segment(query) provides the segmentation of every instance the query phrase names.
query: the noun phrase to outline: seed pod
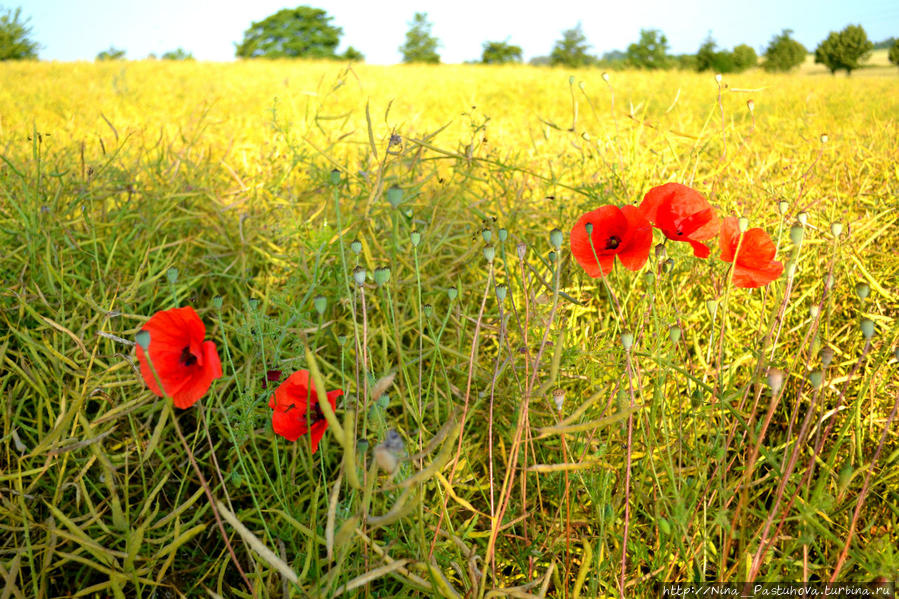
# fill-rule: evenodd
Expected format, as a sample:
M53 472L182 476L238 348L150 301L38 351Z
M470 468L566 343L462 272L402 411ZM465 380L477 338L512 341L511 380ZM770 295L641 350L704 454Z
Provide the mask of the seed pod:
M563 235L562 231L556 228L550 232L550 241L552 245L556 250L560 249L563 242Z
M447 289L447 294L449 298L451 301L455 300L458 295L458 291L457 287L453 286L452 286Z
M377 286L382 286L388 282L390 278L391 271L389 267L380 267L375 269L373 273L373 277L374 281Z
M360 287L364 285L366 278L366 269L358 265L353 271L353 277L356 284Z
M321 295L319 295L313 298L313 305L316 312L321 316L325 312L327 305L327 298Z
M825 368L829 367L834 357L835 352L833 348L829 346L823 346L819 354L821 359L822 365Z
M483 254L488 263L493 263L495 256L495 249L492 245L484 246Z
M410 234L410 241L413 247L417 247L420 243L421 239L421 233L418 231L412 231Z
M766 378L768 385L772 392L772 395L777 395L781 388L786 377L786 373L780 369L771 367L767 371Z
M871 319L867 318L863 318L860 323L861 330L866 340L870 340L874 333L875 328L874 323Z
M869 296L870 288L866 283L860 282L856 284L855 290L857 295L861 300L865 300Z
M362 249L362 243L357 238L350 243L350 248L353 253L357 255L361 253Z
M672 343L675 345L678 343L682 333L682 329L677 325L673 325L669 327L669 337Z
M395 209L402 203L404 194L403 189L397 186L391 186L386 193L386 198L391 207Z
M816 389L820 387L823 379L823 374L821 370L812 370L808 375L809 380L812 386Z
M800 223L796 222L791 226L789 234L791 240L794 245L799 245L803 239L804 233L804 229Z

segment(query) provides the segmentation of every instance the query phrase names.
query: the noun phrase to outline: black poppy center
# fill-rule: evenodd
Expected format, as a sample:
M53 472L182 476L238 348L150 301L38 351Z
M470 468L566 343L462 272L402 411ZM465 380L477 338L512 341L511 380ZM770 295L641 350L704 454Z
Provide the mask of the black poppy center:
M604 249L615 249L619 247L621 240L616 236L612 236L608 238Z
M195 365L197 362L197 357L191 353L189 346L185 346L182 351L180 358L180 362L184 365L189 367Z
M319 403L317 402L311 406L311 412L309 420L311 425L314 425L319 422L325 419Z

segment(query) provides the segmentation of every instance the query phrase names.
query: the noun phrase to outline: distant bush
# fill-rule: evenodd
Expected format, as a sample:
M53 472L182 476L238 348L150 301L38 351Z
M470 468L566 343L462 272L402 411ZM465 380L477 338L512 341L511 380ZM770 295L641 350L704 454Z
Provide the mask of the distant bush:
M111 46L106 50L102 51L96 55L96 61L125 60L125 51Z
M17 8L14 10L8 9L0 17L0 61L9 60L36 59L38 46L36 42L30 39L32 30L28 25L29 19L21 20L21 9Z
M489 42L484 42L481 63L486 64L497 64L518 63L522 62L522 48L505 42Z
M859 25L849 25L840 32L831 32L827 38L819 44L815 52L815 63L824 64L834 75L839 70L845 70L849 76L853 70L860 68L860 63L868 58L874 45L868 40L865 30Z
M783 72L791 70L803 63L807 54L806 48L802 44L791 37L792 30L788 29L784 29L781 33L772 38L765 52L765 60L762 65L765 70L770 71L778 71Z
M889 50L888 58L891 63L899 67L899 39L896 39L892 45Z
M630 44L627 51L627 59L631 66L646 69L660 69L669 67L669 57L667 53L668 45L666 36L658 29L640 30L640 38L638 42Z
M179 47L175 50L166 52L162 54L161 59L164 60L185 61L190 60L195 60L192 54Z

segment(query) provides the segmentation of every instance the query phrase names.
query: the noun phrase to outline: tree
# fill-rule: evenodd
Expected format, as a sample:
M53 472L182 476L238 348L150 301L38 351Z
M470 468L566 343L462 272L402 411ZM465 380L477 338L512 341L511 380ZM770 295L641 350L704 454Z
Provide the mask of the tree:
M554 66L561 65L568 67L575 68L589 65L595 62L595 58L586 51L591 47L582 30L581 24L579 22L575 28L563 31L562 35L562 39L556 41L554 46L550 55L550 64Z
M110 46L110 48L101 52L97 54L96 59L98 61L125 60L125 51L120 49L115 48L114 46Z
M284 9L258 22L253 22L250 28L244 32L244 39L236 48L236 56L240 58L336 58L335 50L339 44L342 28L330 25L331 18L325 10L304 6L291 9Z
M173 51L168 51L162 54L161 58L162 60L185 61L191 61L195 59L192 54L179 47Z
M699 49L696 54L696 70L701 72L715 69L715 65L716 43L710 33Z
M868 58L873 48L873 43L868 40L866 33L860 25L850 25L840 32L830 32L829 36L819 44L815 52L815 63L824 64L834 75L837 70L844 69L850 76L852 71L860 67L860 62Z
M791 37L792 29L784 29L780 34L775 36L771 41L768 46L765 53L765 61L762 66L766 71L788 71L798 66L804 62L807 52L803 45Z
M29 38L33 30L28 24L30 19L21 20L21 7L14 10L8 8L0 17L0 61L11 60L36 59L37 55L38 44Z
M888 57L890 62L895 65L899 67L899 40L895 40L892 46L889 50Z
M364 61L364 54L350 45L341 56L344 60L355 62L359 62Z
M483 49L481 61L484 64L495 64L518 63L522 62L522 54L523 52L521 47L504 42L488 42L483 43Z
M734 48L732 53L734 65L737 72L740 72L757 65L758 61L758 57L755 51L751 46L744 44L740 44Z
M668 44L666 36L658 30L653 29L649 30L640 30L640 41L630 44L627 50L628 60L631 65L639 68L654 69L665 68L669 63L667 52Z
M436 64L440 62L440 57L436 50L439 44L438 39L431 35L432 24L427 19L427 13L420 13L416 12L406 34L406 41L399 49L403 56L403 63L431 63Z

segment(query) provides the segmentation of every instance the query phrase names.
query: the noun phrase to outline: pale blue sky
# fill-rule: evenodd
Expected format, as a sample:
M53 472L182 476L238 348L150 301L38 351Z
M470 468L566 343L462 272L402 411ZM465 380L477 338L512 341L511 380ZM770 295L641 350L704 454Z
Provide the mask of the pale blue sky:
M658 28L667 35L671 53L694 53L710 31L720 47L730 48L743 42L759 50L782 28L794 29L794 37L811 50L833 30L839 30L849 24L862 24L872 42L899 35L899 3L895 0L743 0L690 0L682 3L659 0L598 1L594 0L520 0L515 2L486 0L312 0L307 4L326 10L343 30L340 51L350 44L364 53L369 64L389 64L401 61L398 50L415 11L428 12L443 62L456 63L479 58L484 40L507 41L523 48L525 60L548 53L563 31L580 22L595 54L621 49L638 39L640 28ZM182 47L200 60L227 61L234 59L234 45L253 21L261 20L283 8L291 8L303 3L280 0L157 0L134 2L127 0L18 0L40 46L39 57L45 60L93 60L97 53L112 46L126 50L127 58L136 59ZM16 0L0 0L4 6L15 6Z

